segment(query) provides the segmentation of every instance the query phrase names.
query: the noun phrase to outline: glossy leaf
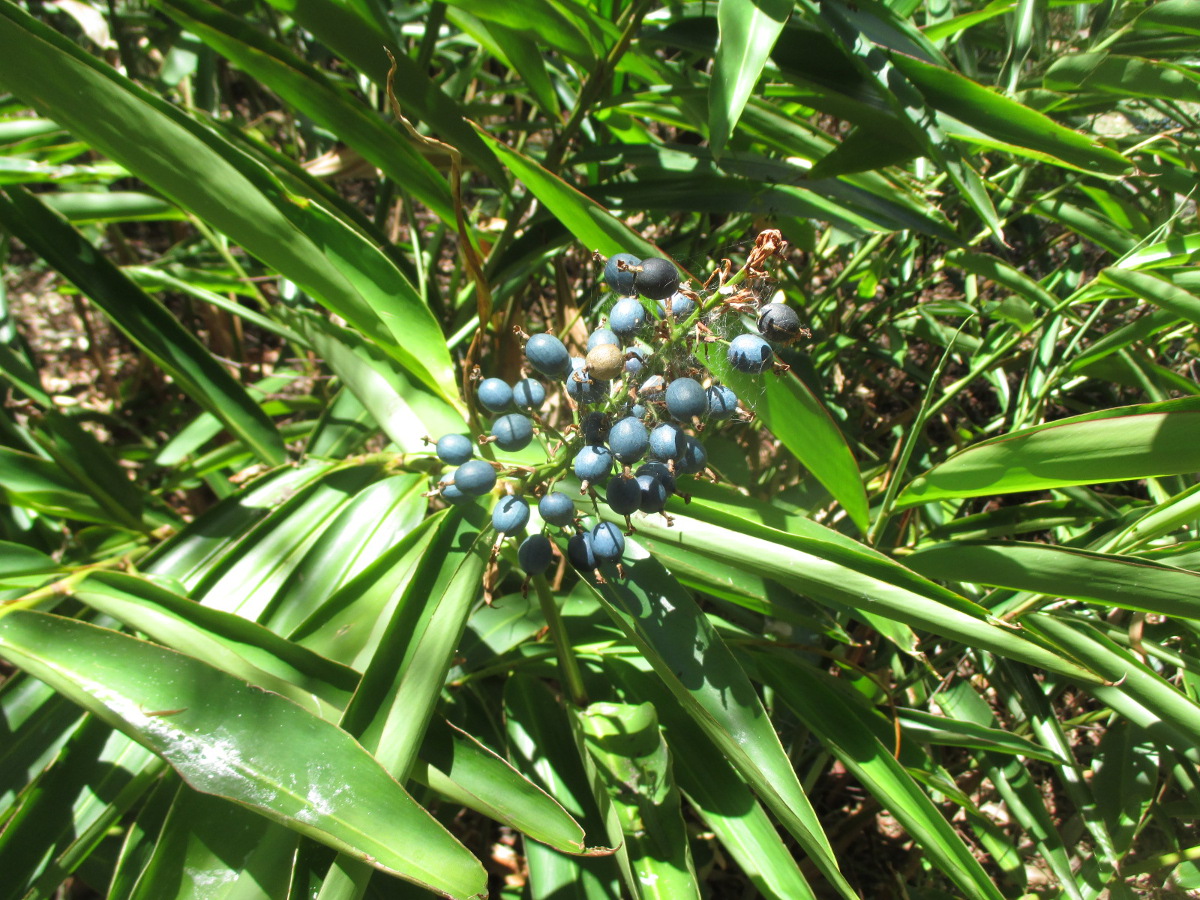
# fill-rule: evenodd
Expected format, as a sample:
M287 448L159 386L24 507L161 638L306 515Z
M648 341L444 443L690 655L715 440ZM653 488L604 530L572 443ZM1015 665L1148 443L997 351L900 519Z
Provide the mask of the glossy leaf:
M237 801L293 829L368 862L376 867L459 898L483 896L486 880L480 864L403 791L369 755L341 730L307 713L286 700L187 657L105 629L42 613L14 610L0 618L0 653L166 759L196 789ZM263 743L265 723L271 723L271 741ZM307 773L306 784L296 782L297 772Z
M792 11L792 4L786 0L720 0L717 10L719 37L712 71L709 100L709 142L715 156L719 157L736 126L745 105L761 75L764 66Z
M1103 410L1036 426L984 441L954 455L910 483L899 496L897 506L901 508L940 499L979 496L1192 472L1200 469L1200 401L1190 398L1176 401Z

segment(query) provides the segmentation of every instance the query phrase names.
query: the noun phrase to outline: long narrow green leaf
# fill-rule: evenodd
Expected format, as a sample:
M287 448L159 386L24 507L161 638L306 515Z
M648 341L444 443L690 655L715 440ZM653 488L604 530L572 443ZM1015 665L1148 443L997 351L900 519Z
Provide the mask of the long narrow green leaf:
M1063 655L989 619L984 609L938 586L894 562L863 553L849 552L833 543L802 538L694 503L691 516L684 515L682 506L671 506L676 525L669 528L650 517L635 519L637 530L654 542L684 545L756 574L769 577L823 603L835 604L837 608L861 609L1047 669L1058 671L1086 680L1095 677Z
M891 60L917 87L931 105L969 124L995 139L1042 152L1052 161L1061 161L1095 174L1118 176L1128 172L1132 165L1121 154L1073 130L1058 124L1048 117L950 70L931 65L897 53Z
M853 896L812 807L746 674L691 598L649 554L626 548L626 578L618 582L588 581L613 617L643 654L672 693L800 843L827 880L844 896Z
M1070 597L1158 614L1200 619L1200 574L1146 560L1041 544L1010 542L995 544L964 541L921 549L905 559L906 564L930 578L999 586L1057 597Z
M1200 399L1191 397L1162 403L1102 410L1024 429L971 446L915 479L898 496L898 509L944 498L979 496L1186 473L1200 470Z
M713 64L709 101L709 143L715 157L719 157L738 123L742 111L760 77L764 66L792 11L791 0L720 0L717 11L719 39Z
M196 789L235 800L289 827L388 872L465 900L485 896L486 876L480 863L431 817L346 733L285 700L190 658L105 629L42 613L14 609L0 618L0 653L164 758ZM297 783L297 772L307 773L306 783Z
M795 659L763 655L757 659L768 681L808 727L892 814L919 843L927 857L968 896L998 900L1003 897L970 850L916 782L878 739L859 719L858 699L836 680Z
M843 435L822 403L802 381L793 375L754 377L734 371L726 361L721 344L716 352L704 347L704 356L711 370L744 398L755 398L754 408L757 415L780 440L844 508L851 520L864 534L869 526L869 512L865 487L856 463Z

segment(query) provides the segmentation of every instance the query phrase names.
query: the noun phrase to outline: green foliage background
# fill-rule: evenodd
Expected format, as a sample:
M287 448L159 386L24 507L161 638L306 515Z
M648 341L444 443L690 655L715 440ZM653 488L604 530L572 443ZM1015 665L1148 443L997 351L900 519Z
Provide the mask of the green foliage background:
M0 3L0 250L8 265L0 305L0 638L0 898L54 897L66 883L123 898L567 897L1131 897L1197 887L1198 703L1200 392L1194 379L1200 284L1195 206L1200 18L1195 2L647 0L127 2ZM752 383L709 363L753 404L755 424L705 438L719 480L636 525L623 579L601 585L560 569L524 598L509 546L492 569L486 504L445 510L425 496L436 466L421 437L482 427L462 389L474 367L512 379L522 364L513 326L582 338L606 301L592 253L668 254L699 282L725 257L740 267L760 230L777 228L792 245L760 287L800 308L813 337L782 354L791 371ZM126 361L85 404L50 389L9 303L36 283L73 298L79 315L115 330ZM435 143L411 137L387 103L388 52L401 113Z

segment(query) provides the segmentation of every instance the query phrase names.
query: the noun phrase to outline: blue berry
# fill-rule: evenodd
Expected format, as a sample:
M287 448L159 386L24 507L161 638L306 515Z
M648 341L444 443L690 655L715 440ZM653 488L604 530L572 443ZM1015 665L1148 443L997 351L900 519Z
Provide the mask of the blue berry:
M636 480L639 486L641 496L639 508L642 512L653 513L662 511L670 494L663 482L656 474L644 473L636 475Z
M673 418L685 422L703 414L707 408L707 402L705 392L700 383L691 378L681 377L672 381L666 391L666 398L667 410Z
M696 302L679 291L677 291L669 297L661 302L663 313L679 320L686 319L694 313L697 307Z
M582 571L594 571L598 566L598 561L595 554L592 536L590 532L579 532L569 539L567 547L567 557L574 567Z
M609 395L609 382L593 378L581 365L566 378L566 387L568 395L579 404L590 404L603 402Z
M439 480L438 485L441 497L448 502L455 504L467 499L467 495L458 488L454 482L454 473L446 473Z
M493 510L492 517L492 525L495 530L504 534L510 534L521 531L528 522L530 515L530 509L528 504L524 499L513 496L506 496L501 498Z
M574 503L567 494L557 491L552 491L545 494L539 501L538 508L539 514L546 523L559 526L570 526L574 520L576 511Z
M644 420L647 414L647 408L641 404L633 404L629 409L629 415L634 417L640 420Z
M732 368L738 371L755 374L762 372L771 365L773 354L771 348L763 338L757 335L746 333L737 336L730 342L727 353L727 359Z
M460 465L473 457L474 453L474 445L468 437L460 434L448 434L439 438L435 446L436 455L442 461L450 465Z
M592 541L594 556L603 561L612 561L619 560L625 550L625 539L619 527L610 522L601 522L592 530Z
M477 387L477 399L482 406L489 411L496 413L503 412L511 406L513 399L512 388L501 379L492 377L483 380Z
M666 463L656 460L651 460L638 468L636 474L639 478L643 476L648 475L658 480L669 496L676 492L676 478Z
M642 261L641 268L635 280L635 287L639 293L653 300L661 301L668 298L678 290L680 281L676 267L666 259L654 257Z
M645 323L646 313L639 300L635 297L625 297L615 304L609 314L609 328L620 337L627 339L635 334Z
M559 379L565 377L570 370L570 356L564 344L556 336L546 333L532 335L525 344L525 355L531 366L547 378Z
M573 469L576 476L582 481L595 482L611 474L614 460L610 449L602 445L587 445L580 449L573 460Z
M649 434L641 421L633 417L626 417L613 425L609 435L609 445L617 459L623 463L632 463L642 458L646 453L649 442Z
M607 441L612 425L611 419L607 414L597 411L587 413L581 420L580 429L586 444L601 444Z
M725 385L713 385L707 389L706 394L708 416L717 420L724 420L730 418L737 410L738 399L735 393Z
M625 357L624 364L624 368L625 372L632 376L639 376L644 367L646 354L642 349L635 349L628 352Z
M687 435L671 424L663 423L654 428L650 433L649 444L651 454L658 460L669 460L676 459L685 448Z
M516 452L525 448L531 442L533 434L531 420L525 415L518 413L511 413L501 417L494 422L491 431L497 445L506 452Z
M459 466L453 474L455 486L465 495L473 497L481 496L491 491L496 482L496 472L489 463L476 459L471 459Z
M611 290L623 296L631 296L634 292L635 272L618 268L617 264L618 260L624 261L628 266L639 266L642 261L631 253L618 253L609 258L606 263L603 276L604 280Z
M521 379L513 388L513 402L517 409L530 412L541 408L546 398L546 389L542 383L533 379Z
M796 340L801 330L799 318L794 309L782 303L770 303L763 308L757 323L758 330L767 340L778 343L789 344Z
M588 352L592 351L596 346L607 345L620 346L620 339L614 332L607 328L598 328L589 335L586 347Z
M545 535L539 533L528 536L520 545L518 549L518 562L523 571L530 576L534 576L544 573L550 566L553 558L552 554L551 543Z
M620 515L628 515L639 510L641 502L641 488L635 477L626 478L622 473L612 477L607 486L605 497L606 503L612 511Z
M707 464L707 453L701 442L691 435L684 435L684 449L676 459L676 467L681 473L690 474L702 471Z

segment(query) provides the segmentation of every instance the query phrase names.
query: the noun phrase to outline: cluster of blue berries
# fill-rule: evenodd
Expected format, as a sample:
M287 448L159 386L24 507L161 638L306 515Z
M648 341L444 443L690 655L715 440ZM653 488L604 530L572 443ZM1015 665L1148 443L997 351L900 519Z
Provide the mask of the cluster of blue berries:
M680 476L705 473L708 455L698 436L712 423L750 419L732 388L715 380L692 352L697 341L720 341L704 323L714 308L737 308L738 297L719 289L707 297L681 286L678 269L667 260L620 253L607 260L603 279L616 297L604 324L589 335L583 355L573 355L559 338L550 333L524 334L527 366L550 382L561 384L575 412L575 422L559 432L546 426L560 441L545 465L527 470L525 488L538 497L538 514L547 527L567 530L566 559L603 582L602 566L612 564L620 574L626 534L633 534L633 513L663 514ZM489 434L478 439L508 452L522 451L533 439L538 413L547 399L547 384L527 377L511 385L497 377L479 380L475 396L477 406L495 416ZM794 310L782 303L765 304L758 317L758 333L742 333L728 342L726 357L733 370L760 374L775 363L771 343L791 343L802 330ZM435 452L441 461L456 468L443 475L436 492L450 503L491 493L497 482L496 465L474 457L474 443L464 435L452 434L438 439ZM491 517L498 548L505 537L524 534L532 512L526 498L510 492L496 503ZM625 518L626 531L609 520L585 528L573 497L553 486L569 467L581 484L579 494L590 498L593 513L602 501L614 515ZM524 537L517 550L517 561L529 578L544 573L553 562L553 544L543 531Z

